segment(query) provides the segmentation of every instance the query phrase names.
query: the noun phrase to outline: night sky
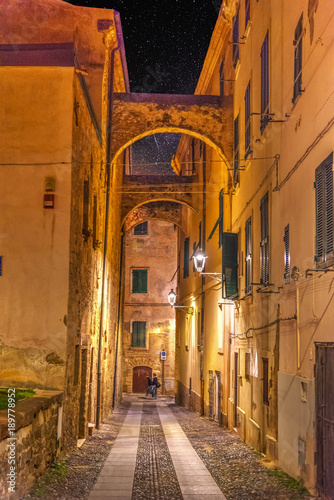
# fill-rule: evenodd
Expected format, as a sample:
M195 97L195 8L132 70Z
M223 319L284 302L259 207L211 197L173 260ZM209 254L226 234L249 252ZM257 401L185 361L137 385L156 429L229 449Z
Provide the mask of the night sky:
M218 14L221 0L153 0L132 1L126 0L81 0L67 2L73 4L82 6L114 9L120 12L128 67L131 92L193 94L198 80ZM138 142L134 147L133 159L135 164L146 162L170 162L171 154L175 151L178 140L177 134L158 134L153 141L152 137ZM148 166L147 171L154 171L154 166Z

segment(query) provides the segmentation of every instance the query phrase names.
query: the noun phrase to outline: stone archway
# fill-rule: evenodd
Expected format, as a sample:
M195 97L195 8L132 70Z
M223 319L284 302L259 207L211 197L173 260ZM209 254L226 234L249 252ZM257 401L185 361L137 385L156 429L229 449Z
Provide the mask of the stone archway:
M135 207L126 217L124 221L123 229L125 233L141 223L151 219L169 222L179 227L182 231L186 232L186 229L182 215L182 207L178 202L166 201L147 202L148 203Z
M113 162L128 147L135 142L149 135L160 133L179 133L191 135L203 141L214 149L223 160L232 159L233 145L233 101L231 96L175 95L155 94L115 93L113 103L113 131L111 143L111 147Z

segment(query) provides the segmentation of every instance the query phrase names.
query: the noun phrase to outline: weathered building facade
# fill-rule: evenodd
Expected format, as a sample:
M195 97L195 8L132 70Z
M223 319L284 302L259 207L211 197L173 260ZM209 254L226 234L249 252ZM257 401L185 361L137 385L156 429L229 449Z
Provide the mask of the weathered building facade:
M129 230L125 238L124 304L123 333L123 356L122 383L124 392L142 393L146 391L147 385L146 376L156 373L161 384L158 394L174 394L175 329L175 314L167 299L168 292L175 284L176 240L176 230L173 224L161 220L151 219L140 224ZM166 352L165 359L160 355Z
M194 307L193 317L180 313L176 328L176 371L178 401L193 407L235 429L242 438L277 461L284 470L301 481L312 491L316 489L333 499L334 487L330 471L333 463L333 426L334 408L330 398L333 375L334 336L331 327L333 320L332 296L333 206L333 84L333 6L331 2L261 2L252 1L223 1L196 93L233 95L233 153L220 158L202 144L182 136L176 159L184 176L191 172L202 176L203 190L198 214L188 212L188 234L179 233L180 274L178 280L178 303ZM202 276L195 272L190 258L201 247L207 258Z
M8 1L1 6L3 28L0 40L0 76L2 92L1 112L0 165L1 186L0 202L3 215L1 225L1 340L0 378L3 386L66 391L62 410L58 415L57 452L74 446L78 437L86 437L89 423L95 423L108 414L121 389L116 383L115 362L120 329L120 293L119 280L121 260L121 185L123 168L111 163L110 142L110 107L113 93L129 91L126 63L119 14L113 10L79 8L57 0L37 1L32 2Z

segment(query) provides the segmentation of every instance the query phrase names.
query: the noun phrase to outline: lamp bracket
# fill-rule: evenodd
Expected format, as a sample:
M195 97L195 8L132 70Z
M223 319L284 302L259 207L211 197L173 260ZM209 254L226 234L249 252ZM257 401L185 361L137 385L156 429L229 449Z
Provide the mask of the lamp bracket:
M222 274L220 273L199 273L203 276L207 276L212 278L213 279L217 280L218 282L222 282Z

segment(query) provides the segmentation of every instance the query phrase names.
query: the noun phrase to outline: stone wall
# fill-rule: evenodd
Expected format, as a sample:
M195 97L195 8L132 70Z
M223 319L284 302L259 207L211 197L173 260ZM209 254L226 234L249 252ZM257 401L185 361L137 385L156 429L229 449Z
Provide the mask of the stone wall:
M15 410L16 420L15 435L12 439L8 433L8 419L7 410L0 410L0 463L2 464L0 474L0 496L2 500L18 500L31 489L35 482L54 461L60 458L62 451L62 409L63 393L58 391L40 391L35 397L17 402ZM9 445L15 443L15 466L15 487L15 492L8 491L8 474L13 471L8 463L10 449Z

